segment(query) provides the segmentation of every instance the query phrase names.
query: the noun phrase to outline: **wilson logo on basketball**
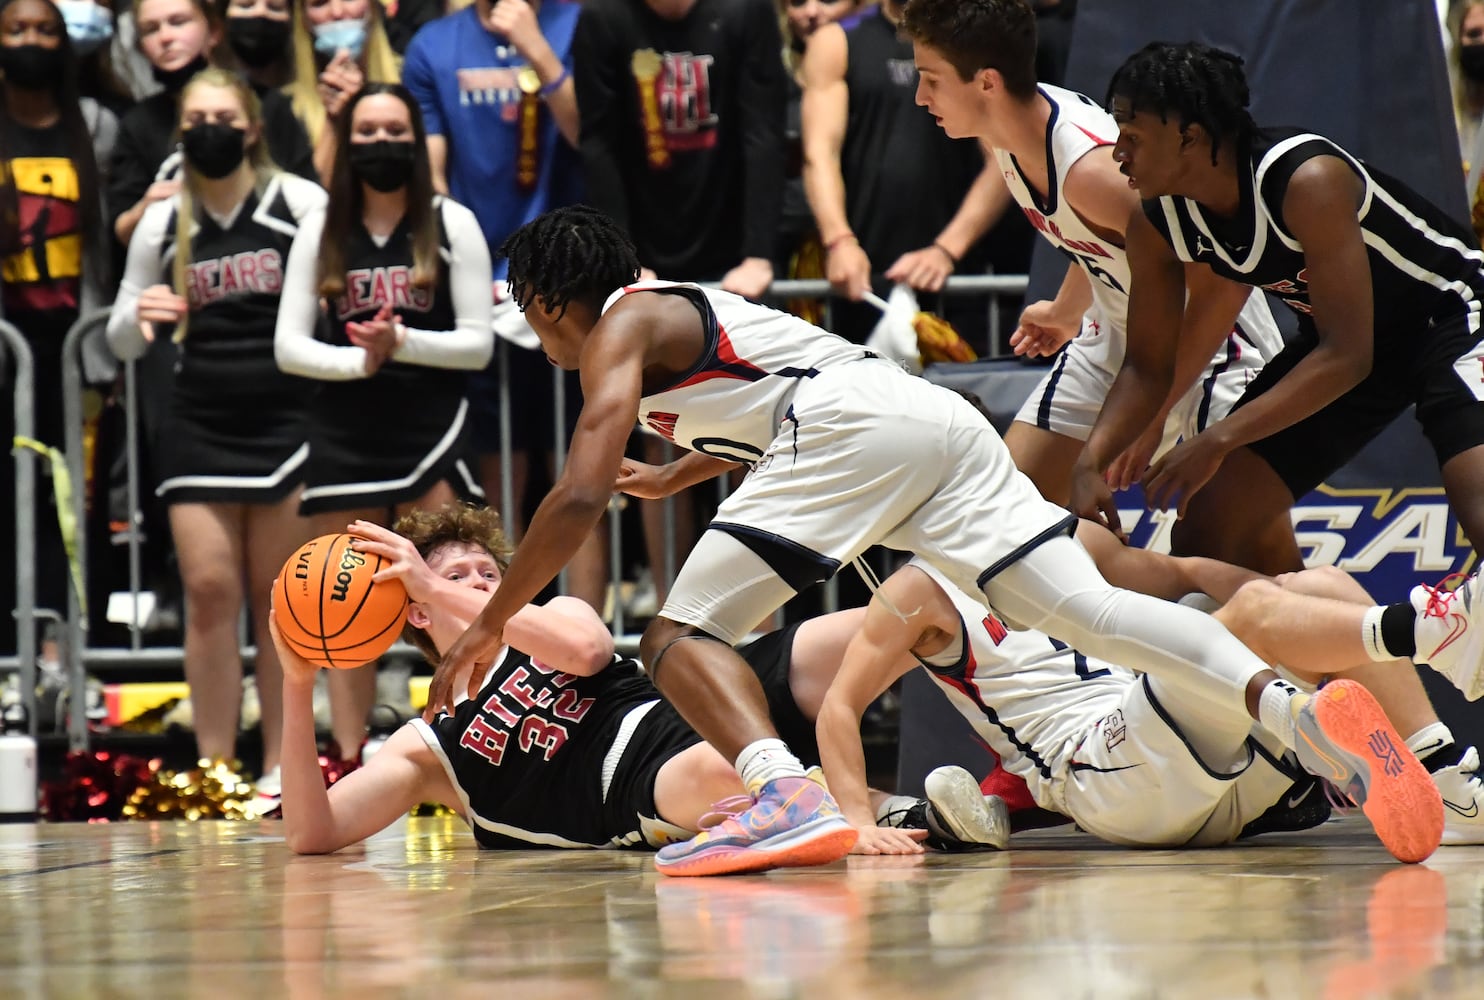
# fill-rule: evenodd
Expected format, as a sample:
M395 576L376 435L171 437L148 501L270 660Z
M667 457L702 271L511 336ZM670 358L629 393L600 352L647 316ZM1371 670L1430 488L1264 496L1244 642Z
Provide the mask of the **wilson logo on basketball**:
M348 589L353 579L354 570L366 565L366 559L355 550L348 548L344 550L330 598L331 601L344 602L347 598Z

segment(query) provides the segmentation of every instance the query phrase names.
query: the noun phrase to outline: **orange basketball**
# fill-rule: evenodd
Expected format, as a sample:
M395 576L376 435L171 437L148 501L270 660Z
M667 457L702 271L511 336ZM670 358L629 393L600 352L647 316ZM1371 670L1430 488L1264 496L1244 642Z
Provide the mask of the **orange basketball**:
M402 583L396 579L374 584L373 577L387 562L382 557L350 548L353 536L346 534L323 535L304 544L285 564L275 582L273 602L279 630L290 647L308 661L332 668L353 668L376 659L390 647L400 635L406 617L408 598Z

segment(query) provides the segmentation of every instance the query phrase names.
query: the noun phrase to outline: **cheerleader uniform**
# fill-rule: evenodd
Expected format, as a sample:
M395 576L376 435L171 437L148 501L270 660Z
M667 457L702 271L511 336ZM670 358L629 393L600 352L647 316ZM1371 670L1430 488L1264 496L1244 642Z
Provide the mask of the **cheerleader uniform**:
M385 241L372 236L358 219L349 235L345 261L345 292L327 305L328 323L321 322L318 263L324 216L306 219L293 246L276 335L276 356L283 371L324 381L312 405L309 455L301 511L305 514L391 507L420 498L442 480L464 499L484 499L472 470L467 372L485 367L493 350L488 248L473 213L455 202L439 197L433 202L439 227L441 265L433 288L413 286L413 235L405 217ZM348 323L369 321L388 304L405 329L404 342L371 377L365 376L365 349L353 345L345 330Z
M202 210L191 234L186 296L190 304L189 325L176 366L158 458L157 494L167 502L274 503L300 485L308 452L306 421L314 384L282 372L274 361L272 341L287 256L301 221L311 213L322 212L326 196L316 184L291 175L277 173L260 193L254 192L225 220ZM125 361L142 355L147 346L137 319L138 295L149 286L170 283L174 265L179 196L149 206L130 243L127 267L108 327L109 344ZM157 338L170 337L169 326L154 331Z

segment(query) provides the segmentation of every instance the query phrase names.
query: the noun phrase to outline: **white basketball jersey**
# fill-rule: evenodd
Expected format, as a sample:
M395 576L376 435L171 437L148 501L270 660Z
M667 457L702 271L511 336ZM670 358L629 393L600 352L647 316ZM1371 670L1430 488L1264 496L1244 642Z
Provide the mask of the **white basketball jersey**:
M761 457L789 419L789 405L800 380L812 378L823 369L872 357L865 349L798 318L730 293L687 283L649 281L632 284L613 293L604 304L604 313L625 295L649 291L685 295L696 307L702 316L705 346L695 365L662 391L641 398L639 420L648 427L682 447L726 460L751 464Z
M1038 233L1082 268L1090 283L1094 302L1086 313L1077 342L1090 362L1116 376L1125 355L1130 270L1125 250L1096 233L1064 199L1063 190L1068 172L1084 156L1096 151L1111 158L1111 147L1118 137L1118 125L1110 115L1085 95L1043 84L1037 89L1052 104L1046 143L1048 191L1043 199L1027 182L1016 157L1002 149L994 150L1008 189ZM1282 349L1281 335L1260 290L1251 296L1239 316L1233 343L1219 350L1212 364L1229 365L1235 352L1251 360L1253 351L1266 360Z
M918 557L908 563L929 575L951 598L961 618L964 638L956 664L937 666L924 662L924 668L950 701L999 756L1005 769L1023 778L1040 806L1064 813L1062 790L1073 753L1093 725L1118 709L1126 689L1135 682L1136 674L1124 668L1090 658L1036 630L1010 631L980 603L954 586L946 577Z

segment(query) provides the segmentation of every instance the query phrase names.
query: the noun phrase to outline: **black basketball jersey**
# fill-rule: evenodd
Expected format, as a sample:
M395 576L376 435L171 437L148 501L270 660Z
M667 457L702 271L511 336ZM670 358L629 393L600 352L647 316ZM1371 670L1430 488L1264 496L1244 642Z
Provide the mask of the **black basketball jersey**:
M252 192L225 228L204 211L198 212L190 242L190 262L187 272L187 297L191 308L186 353L232 356L271 354L285 261L309 199L302 193L304 188L318 190L310 181L278 173L260 193ZM177 212L172 212L164 233L162 252L166 275L171 274L176 250Z
M634 832L604 810L603 779L606 764L610 778L623 748L614 746L626 715L660 697L636 661L615 656L612 664L591 677L567 675L534 662L529 655L508 648L475 698L460 704L452 715L443 714L430 727L438 753L462 800L478 843L484 848L579 847L629 846L625 838Z
M348 322L367 322L385 305L389 305L406 327L424 330L453 330L457 325L450 285L451 244L443 219L443 199L438 196L433 205L439 236L440 264L435 285L426 289L413 286L413 235L405 215L383 245L376 242L358 219L351 230L345 260L346 292L330 304L330 343L344 347L351 343L344 328ZM378 372L378 377L415 377L425 386L428 379L442 377L461 388L466 377L465 372L388 361Z
M1304 249L1282 223L1282 206L1291 177L1301 165L1317 156L1336 156L1350 165L1363 182L1364 196L1358 212L1371 270L1376 338L1412 337L1426 328L1428 320L1479 312L1484 286L1480 270L1484 257L1475 247L1472 233L1404 184L1362 163L1331 141L1315 134L1286 130L1262 130L1242 150L1248 167L1238 170L1242 207L1238 218L1226 220L1215 217L1190 198L1166 197L1144 202L1144 212L1182 261L1205 263L1222 277L1267 289L1297 313L1305 330L1313 331Z

